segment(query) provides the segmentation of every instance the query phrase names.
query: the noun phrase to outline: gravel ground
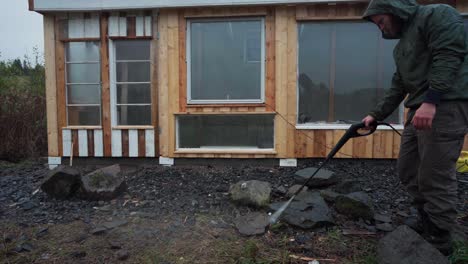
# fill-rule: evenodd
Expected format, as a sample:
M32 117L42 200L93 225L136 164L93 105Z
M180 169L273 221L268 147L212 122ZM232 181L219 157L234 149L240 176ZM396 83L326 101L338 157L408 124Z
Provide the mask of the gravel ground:
M184 215L190 216L200 213L218 214L231 219L252 209L244 207L239 207L230 202L228 193L230 185L242 180L257 180L270 182L273 187L273 200L286 200L276 190L281 186L287 188L294 185L293 174L300 169L318 165L323 160L309 160L297 168L264 167L256 166L201 166L189 165L169 167L157 166L142 166L124 171L128 187L125 195L113 201L84 201L76 199L61 201L48 198L42 191L33 194L49 171L43 164L32 162L20 164L0 163L0 220L13 222L27 227L35 224L68 223L78 219L88 222L92 219L114 216L122 217L133 215L156 219L161 216ZM400 185L395 172L395 160L352 160L334 159L327 164L326 168L340 174L345 179L358 181L363 189L372 197L376 212L395 215L402 212L409 212L409 196ZM468 210L468 174L459 174L459 199L458 208L462 224L468 226L466 214ZM79 167L82 172L89 172L95 168Z

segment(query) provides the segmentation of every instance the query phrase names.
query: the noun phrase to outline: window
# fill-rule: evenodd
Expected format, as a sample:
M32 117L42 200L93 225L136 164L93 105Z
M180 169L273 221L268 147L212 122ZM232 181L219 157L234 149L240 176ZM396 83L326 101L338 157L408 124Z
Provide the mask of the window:
M246 18L244 19L202 20L192 20L188 22L187 45L187 72L188 94L188 103L202 104L207 103L260 103L264 101L265 43L264 22L263 18Z
M70 42L65 45L66 53L66 92L67 122L69 126L99 126L101 123L101 103L100 89L101 91L99 42Z
M177 118L178 122L178 148L225 148L248 149L274 149L274 115L264 114L266 115L194 115L180 116Z
M150 44L150 40L118 40L113 42L114 52L113 74L112 78L113 102L113 125L151 125L151 71Z
M347 22L308 22L299 24L298 33L299 42L298 63L299 67L298 90L298 124L311 123L346 123L361 120L376 104L384 94L385 90L391 88L391 81L395 68L393 58L393 49L398 41L382 39L380 31L372 23L345 21ZM401 118L401 111L397 110L386 121L400 124Z

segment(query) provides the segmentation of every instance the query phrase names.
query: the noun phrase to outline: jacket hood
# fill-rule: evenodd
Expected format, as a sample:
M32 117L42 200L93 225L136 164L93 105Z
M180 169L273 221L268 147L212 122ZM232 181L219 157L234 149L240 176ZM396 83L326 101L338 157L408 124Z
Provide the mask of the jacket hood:
M383 14L391 14L396 16L405 21L409 20L414 14L417 11L418 5L415 0L371 0L363 16L363 19L370 20L370 16L374 15Z

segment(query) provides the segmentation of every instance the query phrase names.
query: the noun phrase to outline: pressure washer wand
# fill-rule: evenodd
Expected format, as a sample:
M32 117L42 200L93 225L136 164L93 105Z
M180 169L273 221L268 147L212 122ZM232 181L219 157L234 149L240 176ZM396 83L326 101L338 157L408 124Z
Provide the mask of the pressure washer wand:
M270 216L269 221L270 224L275 224L281 215L294 199L303 189L308 183L318 172L329 160L333 158L336 153L341 149L350 138L365 136L369 135L375 132L375 131L379 125L384 125L388 126L393 127L387 123L381 122L376 122L372 124L368 130L363 129L367 126L363 122L357 123L352 125L333 148L327 156L325 160L315 171L296 192L292 196L288 201L284 204L274 213Z

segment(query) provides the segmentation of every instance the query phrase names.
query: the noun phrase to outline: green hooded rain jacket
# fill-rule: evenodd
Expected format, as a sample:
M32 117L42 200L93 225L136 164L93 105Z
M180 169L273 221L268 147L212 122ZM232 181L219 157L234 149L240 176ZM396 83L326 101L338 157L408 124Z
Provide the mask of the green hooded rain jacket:
M407 95L404 106L415 110L424 102L437 104L445 100L468 100L468 60L467 39L463 21L461 16L455 9L448 5L438 4L424 6L418 4L413 0L372 0L364 14L364 19L369 20L370 16L378 14L392 14L403 20L403 27L393 54L397 69L393 77L391 88L387 91L384 98L369 114L379 120L383 120L395 110Z

